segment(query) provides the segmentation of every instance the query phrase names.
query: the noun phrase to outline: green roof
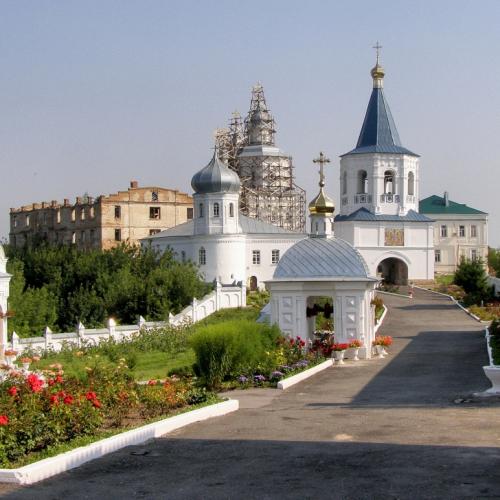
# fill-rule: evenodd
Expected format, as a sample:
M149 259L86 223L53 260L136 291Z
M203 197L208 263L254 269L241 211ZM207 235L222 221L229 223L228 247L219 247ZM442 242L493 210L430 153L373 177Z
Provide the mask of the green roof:
M457 203L451 200L448 200L448 206L446 206L444 197L442 197L435 195L429 197L424 199L419 202L419 212L425 214L467 214L465 215L481 214L488 215L484 212L470 207L466 205Z

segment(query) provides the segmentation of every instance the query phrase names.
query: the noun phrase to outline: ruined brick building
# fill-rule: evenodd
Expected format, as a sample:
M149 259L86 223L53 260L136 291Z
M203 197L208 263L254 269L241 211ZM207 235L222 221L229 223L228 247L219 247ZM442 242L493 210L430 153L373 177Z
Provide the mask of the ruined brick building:
M137 243L140 239L157 233L163 230L185 222L193 217L192 197L176 190L157 187L139 187L137 181L131 181L129 190L95 198L89 196L77 197L73 205L67 198L62 205L56 201L36 203L10 210L10 244L15 247L21 247L31 240L41 238L52 244L74 244L80 249L100 248L105 249L111 248L122 242Z

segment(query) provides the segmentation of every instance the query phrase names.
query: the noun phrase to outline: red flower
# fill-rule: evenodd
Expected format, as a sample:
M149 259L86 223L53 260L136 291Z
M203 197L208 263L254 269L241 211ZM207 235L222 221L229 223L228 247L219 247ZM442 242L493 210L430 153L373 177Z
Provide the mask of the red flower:
M58 405L59 403L59 399L57 395L54 395L50 396L50 404L53 405Z
M4 415L0 415L0 426L4 426L8 425L9 421L9 420L8 416Z
M42 389L43 385L43 381L35 374L31 374L27 376L27 381L31 388L32 392L40 392Z
M86 395L86 399L90 401L98 399L97 398L97 396L95 392L91 391L88 391Z
M148 385L152 386L157 385L158 382L155 380L149 380L148 383Z
M63 379L61 375L57 375L55 379L55 382L58 383L63 383Z
M64 397L63 402L67 405L69 405L73 403L74 402L74 398L70 395L69 394Z
M290 339L290 344L292 347L295 343L295 340L294 339Z
M53 386L55 384L55 380L54 379L50 379L49 378L48 383L49 386Z
M8 393L13 397L17 395L18 391L17 387L13 386L8 389Z
M97 408L101 408L101 402L97 399L93 399L92 402L93 406Z

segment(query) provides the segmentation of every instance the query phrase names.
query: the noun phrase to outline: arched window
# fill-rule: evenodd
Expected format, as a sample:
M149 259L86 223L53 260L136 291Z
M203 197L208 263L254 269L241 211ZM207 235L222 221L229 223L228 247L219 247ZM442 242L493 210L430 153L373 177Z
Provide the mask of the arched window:
M229 217L234 217L234 205L235 204L231 203L229 205Z
M414 173L412 172L410 172L408 176L408 195L414 195L415 186Z
M201 219L204 215L203 211L204 211L203 203L199 203L199 216Z
M395 194L394 178L394 174L393 172L388 170L384 172L384 194Z
M219 203L215 202L213 205L213 216L215 217L219 217L220 213Z
M199 250L199 265L206 265L206 251L203 246Z
M367 176L367 172L364 170L360 170L358 173L358 188L357 193L360 194L367 194L368 181Z
M345 195L347 194L347 172L345 171L343 172L342 181L342 194Z

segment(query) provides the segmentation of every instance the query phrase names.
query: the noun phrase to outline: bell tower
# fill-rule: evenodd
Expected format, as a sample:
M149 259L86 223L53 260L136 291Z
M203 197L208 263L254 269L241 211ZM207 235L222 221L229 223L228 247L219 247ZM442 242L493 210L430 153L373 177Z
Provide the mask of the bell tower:
M381 47L378 43L374 48L377 50L376 63L371 72L373 84L372 92L363 123L355 149L341 156L340 169L341 202L340 215L348 215L362 209L378 215L392 215L405 216L409 210L418 211L419 156L403 146L383 90L384 84L385 72L379 61Z

